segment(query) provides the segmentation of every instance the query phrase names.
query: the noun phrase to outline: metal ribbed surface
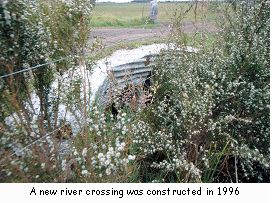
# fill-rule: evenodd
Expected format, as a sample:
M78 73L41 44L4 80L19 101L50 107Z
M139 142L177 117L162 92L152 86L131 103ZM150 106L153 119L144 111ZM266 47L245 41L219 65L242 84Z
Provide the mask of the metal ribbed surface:
M109 78L111 79L106 79L103 84L98 90L99 100L102 104L107 104L109 100L108 96L108 92L110 87L112 86L118 89L122 89L129 84L140 85L140 84L144 84L145 81L151 73L152 69L155 64L155 58L159 55L148 55L136 61L129 63L124 64L117 66L111 68L110 71ZM109 94L110 97L112 95L110 94Z

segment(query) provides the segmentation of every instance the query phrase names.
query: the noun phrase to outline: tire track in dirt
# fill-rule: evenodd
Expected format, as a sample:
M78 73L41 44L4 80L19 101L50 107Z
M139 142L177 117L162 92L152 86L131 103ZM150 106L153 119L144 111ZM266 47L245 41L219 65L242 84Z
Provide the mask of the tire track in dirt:
M89 42L91 42L97 39L100 39L102 43L106 48L111 47L118 44L124 44L126 43L140 41L163 38L168 37L172 30L172 26L168 24L163 24L159 27L155 28L96 28L91 30ZM194 33L202 31L207 32L212 32L216 31L216 27L214 25L207 23L198 23L188 22L183 24L182 28L183 32L188 33Z

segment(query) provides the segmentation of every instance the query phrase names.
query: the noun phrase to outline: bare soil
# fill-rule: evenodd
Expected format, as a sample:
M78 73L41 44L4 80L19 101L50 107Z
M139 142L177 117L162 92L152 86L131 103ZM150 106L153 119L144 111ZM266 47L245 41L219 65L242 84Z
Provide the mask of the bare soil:
M163 24L159 27L153 28L96 28L91 30L90 36L90 40L100 39L102 43L105 47L111 47L118 44L123 44L133 42L149 40L154 40L162 38L166 38L170 34L172 30L172 26L168 24ZM202 31L207 32L213 32L217 29L212 24L204 23L198 23L188 22L183 24L182 30L186 33L193 33Z

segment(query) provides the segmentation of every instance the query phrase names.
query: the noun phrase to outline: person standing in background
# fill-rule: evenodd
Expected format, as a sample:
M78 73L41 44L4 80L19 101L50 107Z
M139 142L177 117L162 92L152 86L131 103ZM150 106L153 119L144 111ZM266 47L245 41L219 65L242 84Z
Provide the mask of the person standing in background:
M150 13L150 19L154 24L157 20L158 10L158 4L157 0L151 0L150 3L151 8Z

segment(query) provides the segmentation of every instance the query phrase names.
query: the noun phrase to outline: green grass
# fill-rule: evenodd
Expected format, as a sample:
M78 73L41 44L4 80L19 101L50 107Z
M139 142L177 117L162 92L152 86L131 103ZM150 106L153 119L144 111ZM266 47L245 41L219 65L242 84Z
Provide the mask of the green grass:
M160 26L163 23L168 24L175 21L179 18L179 13L186 10L190 7L191 3L179 2L180 3L159 2L159 8L158 23L152 23L148 22L149 9L149 3L97 3L95 6L94 11L92 15L91 22L91 27L103 27L126 28L152 28ZM200 20L203 15L206 19L211 22L215 22L215 18L220 14L216 11L224 8L219 4L202 5L199 3L196 8L192 8L183 18L182 22L187 21L191 21ZM94 55L94 59L100 59L107 56L111 54L116 50L121 49L128 49L135 48L140 46L147 45L155 43L165 43L172 40L167 37L162 38L154 39L148 39L141 41L136 41L125 43L119 43L112 46L104 49ZM204 44L211 46L213 44L214 38L213 34L207 33L205 41L199 34L188 34L184 33L183 42L184 43L191 46L198 47Z
M142 27L151 28L158 25L149 23L148 18L150 10L150 6L149 3L119 3L121 4L113 3L96 3L93 14L91 20L91 26L94 27ZM158 24L165 23L170 23L174 17L176 12L178 13L186 11L190 6L190 3L180 2L179 3L159 2L158 7L159 7L158 18ZM218 11L220 6L211 6L207 4L202 4L198 3L195 11L194 6L185 16L184 21L192 21L199 20L203 17L210 21L214 21L219 13Z
M99 60L110 55L117 50L122 49L133 49L146 45L156 44L163 43L172 43L173 41L174 40L168 37L160 37L162 38L149 39L137 41L132 41L127 43L121 42L114 45L115 46L108 47L97 52L93 55L89 57L95 60ZM212 48L214 43L216 39L214 34L212 33L207 33L203 39L200 34L186 34L184 37L183 43L184 43L189 46L195 47L196 48L200 48L204 46L202 45L206 45L207 50L208 49Z

